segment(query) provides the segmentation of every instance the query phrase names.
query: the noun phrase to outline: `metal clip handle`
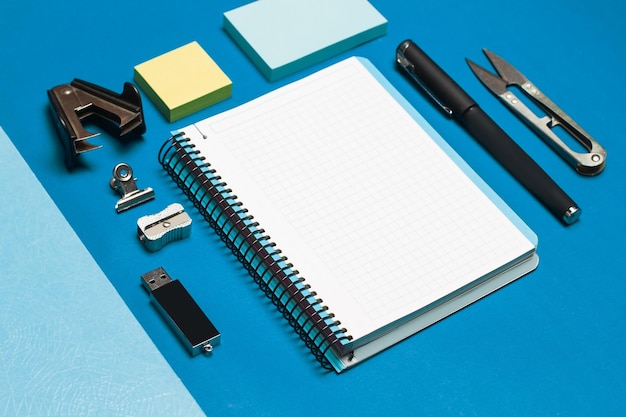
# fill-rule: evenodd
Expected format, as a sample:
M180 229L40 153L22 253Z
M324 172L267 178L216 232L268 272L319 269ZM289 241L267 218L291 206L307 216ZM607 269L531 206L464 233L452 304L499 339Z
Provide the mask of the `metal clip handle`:
M155 195L153 189L149 187L145 189L139 189L136 184L136 178L133 177L133 170L127 163L120 163L115 166L113 170L113 176L110 180L110 187L121 194L122 197L119 199L115 207L116 211L119 213L150 200L154 199Z

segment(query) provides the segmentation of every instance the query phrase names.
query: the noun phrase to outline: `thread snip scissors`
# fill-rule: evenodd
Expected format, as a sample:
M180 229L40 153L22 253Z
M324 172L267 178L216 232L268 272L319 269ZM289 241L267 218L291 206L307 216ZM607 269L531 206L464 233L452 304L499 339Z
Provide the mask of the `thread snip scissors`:
M483 51L497 72L499 76L493 74L470 60L466 60L471 69L481 82L522 120L527 124L581 175L591 176L599 174L604 169L607 154L604 148L544 94L537 87L515 68L497 55L483 48ZM583 146L589 152L585 153L576 152L569 147L558 137L552 129L556 126L560 126ZM540 118L512 92L506 87L517 86L547 114Z

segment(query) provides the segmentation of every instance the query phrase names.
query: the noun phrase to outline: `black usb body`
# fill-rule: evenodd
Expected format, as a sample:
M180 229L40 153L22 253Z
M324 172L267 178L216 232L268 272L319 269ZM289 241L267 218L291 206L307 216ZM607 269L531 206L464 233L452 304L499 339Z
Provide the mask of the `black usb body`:
M143 285L151 296L151 300L175 331L192 356L195 356L201 352L210 353L220 342L221 335L188 292L178 280L172 280L164 268L160 267L141 276Z

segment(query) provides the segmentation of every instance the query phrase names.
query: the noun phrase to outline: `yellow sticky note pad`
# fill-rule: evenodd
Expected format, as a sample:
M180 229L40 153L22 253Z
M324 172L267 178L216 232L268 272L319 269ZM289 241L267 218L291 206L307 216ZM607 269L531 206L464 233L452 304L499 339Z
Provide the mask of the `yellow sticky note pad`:
M232 82L220 68L198 43L195 41L135 66L134 71L134 80L157 107L170 122L175 121L227 98L232 95Z

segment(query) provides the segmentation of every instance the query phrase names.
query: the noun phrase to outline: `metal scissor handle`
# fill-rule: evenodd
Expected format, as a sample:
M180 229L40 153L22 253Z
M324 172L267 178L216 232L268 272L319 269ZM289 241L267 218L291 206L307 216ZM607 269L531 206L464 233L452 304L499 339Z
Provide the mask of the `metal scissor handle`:
M580 174L590 176L599 174L605 168L606 156L606 150L594 139L522 74L512 66L492 52L484 50L485 54L500 76L494 75L488 71L471 61L467 60L470 67L479 80L494 94L499 98L518 116L526 123ZM541 108L546 112L547 116L539 117L531 110L512 92L507 87L511 85L516 85ZM582 145L589 152L581 153L573 150L562 141L551 129L556 126L560 126Z

